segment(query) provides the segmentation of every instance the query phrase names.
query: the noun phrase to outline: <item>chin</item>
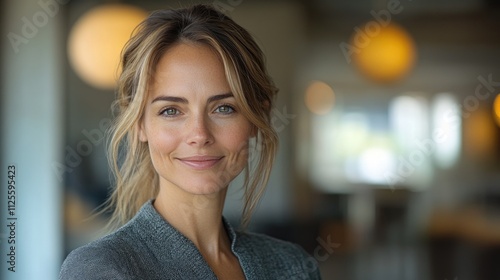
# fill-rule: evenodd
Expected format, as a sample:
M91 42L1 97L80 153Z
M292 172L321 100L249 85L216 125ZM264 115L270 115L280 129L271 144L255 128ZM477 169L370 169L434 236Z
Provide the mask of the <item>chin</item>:
M195 195L209 195L218 193L221 191L226 189L230 182L225 180L224 181L218 180L214 180L213 176L200 176L193 175L189 176L184 176L175 180L170 180L164 177L164 180L169 183L163 185L167 186L176 187L190 194Z
M193 181L195 182L190 182L180 187L185 190L185 191L195 195L206 195L215 194L223 190L225 190L228 184L220 185L212 181L213 182L201 181Z

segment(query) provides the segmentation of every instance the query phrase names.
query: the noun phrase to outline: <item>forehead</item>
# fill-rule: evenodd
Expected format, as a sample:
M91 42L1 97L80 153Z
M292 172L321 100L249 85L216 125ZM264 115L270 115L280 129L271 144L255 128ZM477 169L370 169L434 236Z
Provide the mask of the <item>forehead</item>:
M167 50L160 59L156 67L153 77L152 85L153 96L163 93L178 94L185 92L216 91L229 91L229 85L226 78L222 61L217 53L211 48L203 44L189 43L178 43Z
M209 46L201 43L191 42L178 42L166 50L161 57L157 67L164 67L169 64L190 64L198 62L209 62L222 65L218 53Z

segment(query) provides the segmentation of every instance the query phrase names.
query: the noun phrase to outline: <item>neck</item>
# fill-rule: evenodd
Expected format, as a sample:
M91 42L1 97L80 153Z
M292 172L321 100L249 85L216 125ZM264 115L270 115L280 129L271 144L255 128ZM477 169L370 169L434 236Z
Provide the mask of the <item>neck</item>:
M198 249L204 254L216 256L219 252L230 250L230 242L223 225L222 220L222 214L227 188L224 189L218 193L206 195L197 195L188 193L176 186L169 184L160 184L160 191L154 202L154 206L159 213L175 228L193 242Z

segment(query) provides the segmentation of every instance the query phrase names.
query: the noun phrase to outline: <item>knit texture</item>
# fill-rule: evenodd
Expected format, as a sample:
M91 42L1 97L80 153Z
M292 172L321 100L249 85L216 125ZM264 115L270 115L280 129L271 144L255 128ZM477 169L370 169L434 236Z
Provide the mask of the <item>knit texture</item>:
M195 279L211 280L217 278L194 244L159 215L149 200L139 211L134 218L125 225L113 233L74 250L68 256L62 266L59 279L83 280L90 279ZM225 227L231 241L231 247L232 251L238 259L247 280L280 279L320 279L320 274L316 260L307 254L302 248L297 245L260 234L235 231L227 221L223 219Z

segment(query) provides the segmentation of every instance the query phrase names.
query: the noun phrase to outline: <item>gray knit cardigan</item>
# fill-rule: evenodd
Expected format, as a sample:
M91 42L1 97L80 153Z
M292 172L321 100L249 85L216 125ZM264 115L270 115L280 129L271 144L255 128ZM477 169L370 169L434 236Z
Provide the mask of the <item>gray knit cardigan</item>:
M218 279L193 243L162 218L149 200L140 210L134 218L125 225L113 233L72 251L65 260L62 266L59 279L74 279L78 280L97 279ZM316 261L297 245L259 234L238 232L233 229L227 221L223 220L230 239L232 251L238 259L247 280L280 279L320 279L320 273Z

